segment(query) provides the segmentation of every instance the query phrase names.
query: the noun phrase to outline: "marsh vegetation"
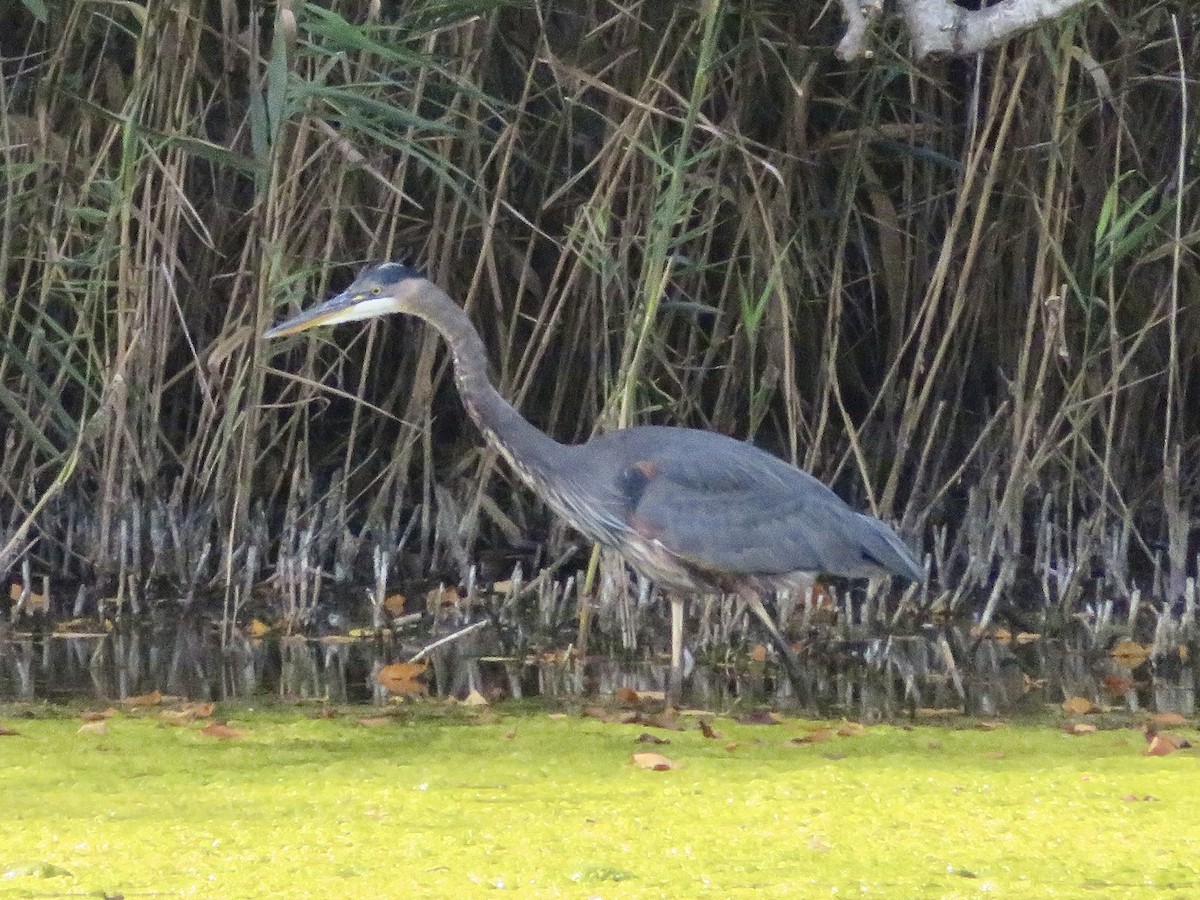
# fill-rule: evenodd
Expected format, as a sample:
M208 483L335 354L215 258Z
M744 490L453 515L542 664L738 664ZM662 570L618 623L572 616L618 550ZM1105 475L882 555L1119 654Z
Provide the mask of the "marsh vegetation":
M1196 564L1198 272L1196 9L1182 0L1090 7L972 59L910 63L900 32L881 28L872 58L847 66L833 56L841 25L816 3L626 4L484 2L65 4L4 0L0 245L0 565L14 587L3 646L10 674L19 642L75 618L77 633L149 616L155 606L202 611L229 647L257 616L286 635L396 626L386 598L457 585L454 598L401 611L426 639L479 619L479 593L507 583L507 656L560 651L586 637L589 653L647 655L659 647L653 618L620 561L593 558L480 444L457 402L437 338L403 321L333 332L275 347L257 339L270 322L344 285L364 259L415 261L467 308L485 337L498 385L537 425L565 442L636 421L693 425L748 439L804 467L926 550L932 579L920 593L831 585L834 638L912 634L931 621L1061 636L1102 655L1123 637L1147 645L1162 666L1194 645ZM695 598L689 623L741 654L758 644L731 601ZM578 597L596 611L580 629ZM792 633L809 634L802 610Z

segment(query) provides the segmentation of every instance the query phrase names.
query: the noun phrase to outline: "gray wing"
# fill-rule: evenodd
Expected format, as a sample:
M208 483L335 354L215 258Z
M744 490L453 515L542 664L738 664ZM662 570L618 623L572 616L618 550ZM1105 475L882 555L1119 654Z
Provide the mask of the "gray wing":
M853 510L816 478L753 446L711 433L681 429L645 429L624 443L624 464L617 476L617 489L627 526L643 538L659 542L663 548L696 568L732 575L772 576L798 572L824 573L854 577L894 574L919 581L924 575L912 553L886 524Z

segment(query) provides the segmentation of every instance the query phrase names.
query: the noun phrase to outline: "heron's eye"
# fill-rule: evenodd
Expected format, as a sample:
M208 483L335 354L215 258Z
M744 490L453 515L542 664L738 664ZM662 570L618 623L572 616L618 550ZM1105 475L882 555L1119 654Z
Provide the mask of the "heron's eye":
M381 292L381 286L374 286L370 292L374 295L379 295Z

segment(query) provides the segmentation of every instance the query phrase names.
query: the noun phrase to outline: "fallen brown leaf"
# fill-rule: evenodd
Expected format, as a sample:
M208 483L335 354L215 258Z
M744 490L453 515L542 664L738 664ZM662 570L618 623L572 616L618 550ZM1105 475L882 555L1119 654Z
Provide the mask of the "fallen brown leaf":
M996 720L986 720L978 722L978 729L986 731L998 730L1008 726L1008 723Z
M385 716L367 716L358 718L356 722L365 727L379 727L387 725L395 721L393 717Z
M246 736L248 732L240 729L233 728L222 722L212 722L200 730L200 734L225 740L239 739Z
M1098 712L1098 707L1090 700L1086 698L1077 696L1073 696L1066 699L1061 705L1062 710L1067 714L1075 716Z
M1191 748L1190 742L1181 736L1167 732L1160 732L1155 724L1147 723L1143 728L1147 746L1142 753L1148 756L1166 756L1178 750Z
M163 702L164 696L160 690L154 690L152 692L127 698L121 701L123 705L136 708L158 705Z
M45 595L30 590L27 599L26 610L29 612L46 611L47 604ZM18 583L14 583L10 585L10 598L14 603L19 601L24 590L23 585Z
M1152 651L1148 645L1129 640L1122 640L1112 647L1110 654L1117 663L1129 669L1134 669L1146 661Z
M639 768L656 771L665 771L678 768L678 764L669 758L661 754L652 752L638 752L633 754L631 758L634 765Z
M985 758L991 760L1002 760L1006 758L1006 754L1002 751L995 751L985 754Z
M756 646L750 651L749 656L751 660L757 663L764 663L767 657L767 648L761 644Z
M91 722L86 722L77 730L77 734L102 735L107 735L107 722L103 720Z
M851 722L847 721L842 723L836 730L837 735L845 737L856 736L860 736L866 733L867 729L863 724L856 722Z
M384 608L391 616L399 616L404 614L406 600L405 595L398 593L386 596L383 603Z
M81 718L85 721L89 722L96 721L101 721L114 716L119 713L113 706L101 711L85 711L81 714Z
M272 627L256 617L246 627L247 633L253 638L261 638L270 633Z
M1184 746L1190 746L1187 742L1179 743L1171 738L1175 737L1166 733L1161 733L1150 738L1146 747L1143 751L1143 755L1160 757L1172 754Z
M425 696L428 692L426 685L415 680L427 670L429 664L423 663L394 663L381 668L377 676L378 683L392 695L418 695Z
M359 627L350 629L343 635L330 635L320 639L323 643L331 640L336 644L352 643L356 641L377 639L390 640L392 633L389 628Z
M1096 726L1088 723L1072 722L1066 725L1063 730L1068 734L1077 736L1096 733L1098 730Z
M0 737L4 737L19 736L20 734L18 731L11 729L4 725L0 724Z
M510 741L516 738L517 732L517 728L512 728L503 735L503 738Z
M638 692L630 687L622 686L617 689L614 693L615 700L619 703L632 704L636 705L639 701Z
M460 595L454 587L434 587L426 592L425 599L427 609L431 612L438 612L442 606L455 606L460 601Z
M1109 674L1102 679L1102 686L1105 692L1111 697L1118 698L1122 697L1134 688L1134 682L1130 677Z
M186 703L177 709L164 709L159 712L159 717L162 721L172 724L187 724L198 719L209 718L215 710L215 703L209 702L207 703Z

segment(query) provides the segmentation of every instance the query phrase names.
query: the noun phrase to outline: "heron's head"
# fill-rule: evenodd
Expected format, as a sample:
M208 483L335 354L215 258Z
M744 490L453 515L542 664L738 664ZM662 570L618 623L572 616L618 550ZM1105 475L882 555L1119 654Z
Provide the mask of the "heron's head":
M326 301L276 325L264 333L265 339L293 334L318 326L363 320L398 312L419 312L421 304L429 291L438 292L429 280L413 269L397 263L387 262L369 266L342 292Z

